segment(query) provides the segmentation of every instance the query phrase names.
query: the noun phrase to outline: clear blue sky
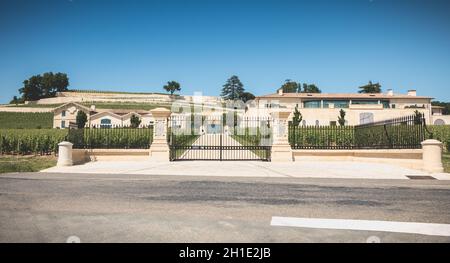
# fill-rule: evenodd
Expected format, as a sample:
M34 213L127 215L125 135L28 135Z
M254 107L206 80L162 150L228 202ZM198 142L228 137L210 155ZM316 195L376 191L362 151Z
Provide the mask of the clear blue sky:
M0 103L7 102L15 95L23 80L33 75L49 71L67 73L70 78L70 88L124 91L161 91L166 81L175 80L182 84L182 94L191 94L196 90L208 95L218 95L224 82L233 74L238 75L247 90L259 95L273 92L287 79L316 84L325 92L355 92L358 86L371 80L382 83L383 89L393 88L397 92L405 92L409 89L417 89L419 94L433 96L440 100L450 101L450 1L379 0L329 1L218 1L156 1L68 0L50 1L0 0Z

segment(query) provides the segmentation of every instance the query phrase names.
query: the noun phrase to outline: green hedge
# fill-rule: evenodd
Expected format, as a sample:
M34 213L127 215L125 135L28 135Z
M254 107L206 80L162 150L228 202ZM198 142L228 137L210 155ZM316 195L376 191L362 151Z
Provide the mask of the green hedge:
M435 125L431 126L428 126L428 129L432 132L434 137L433 138L438 140L444 143L445 148L447 152L450 152L450 125Z
M20 154L24 155L29 154L38 154L42 155L46 154L57 153L58 149L58 144L66 139L67 135L67 130L51 129L0 129L0 150L1 154Z

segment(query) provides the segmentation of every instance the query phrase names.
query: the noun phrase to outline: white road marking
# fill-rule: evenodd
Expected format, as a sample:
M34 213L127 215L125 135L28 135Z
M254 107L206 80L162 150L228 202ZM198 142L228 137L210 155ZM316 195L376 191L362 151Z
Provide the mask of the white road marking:
M310 218L280 217L273 216L271 222L271 226L282 226L295 227L308 228L327 229L348 230L376 231L387 232L405 233L426 235L435 236L450 236L450 224L421 223L411 222L382 221L362 220L338 219Z

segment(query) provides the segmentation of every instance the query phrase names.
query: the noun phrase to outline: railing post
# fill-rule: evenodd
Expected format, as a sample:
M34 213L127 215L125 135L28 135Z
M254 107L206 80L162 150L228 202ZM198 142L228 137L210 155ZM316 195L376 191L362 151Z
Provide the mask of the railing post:
M282 162L293 161L293 156L291 146L288 140L288 118L291 112L287 111L278 111L271 113L274 122L273 129L273 143L271 153L271 161L276 162Z
M152 143L150 147L150 151L149 156L150 154L152 160L170 161L170 151L167 138L167 133L168 119L171 114L170 110L163 108L157 108L150 111L154 119L153 139Z

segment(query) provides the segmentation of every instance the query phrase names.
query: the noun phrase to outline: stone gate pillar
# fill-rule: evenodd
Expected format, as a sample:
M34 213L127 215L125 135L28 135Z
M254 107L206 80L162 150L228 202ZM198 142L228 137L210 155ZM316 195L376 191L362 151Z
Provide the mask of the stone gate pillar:
M271 161L276 162L286 162L293 161L293 156L291 147L288 141L288 118L291 112L289 111L279 111L275 112L272 112L271 115L273 119L273 141L271 155Z
M167 130L168 124L168 119L171 115L171 111L165 108L157 108L150 111L154 119L153 141L150 147L150 155L152 160L169 161L169 156L170 152L169 148L167 135L168 129Z
M437 140L430 139L420 143L422 144L423 152L423 169L428 172L431 173L440 173L444 172L444 170L442 160L443 143Z

